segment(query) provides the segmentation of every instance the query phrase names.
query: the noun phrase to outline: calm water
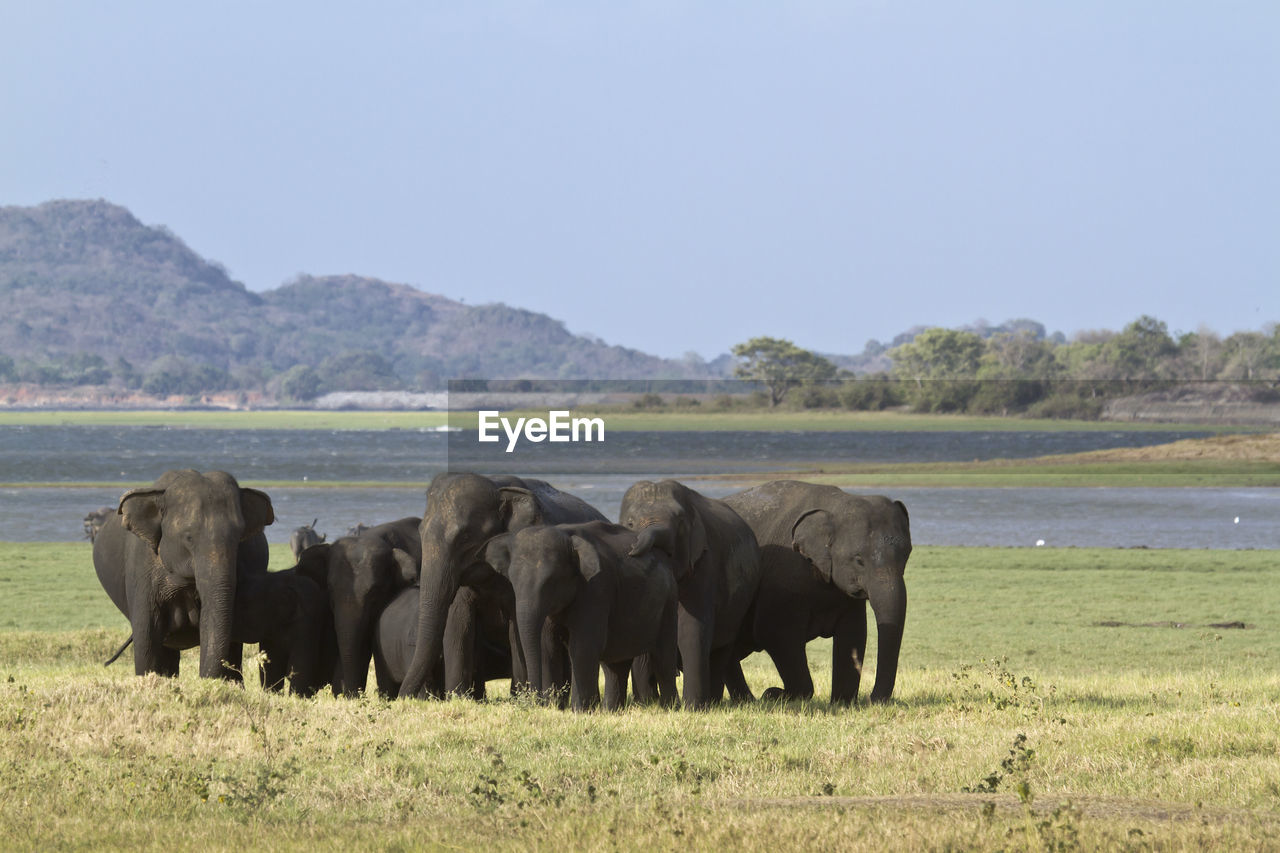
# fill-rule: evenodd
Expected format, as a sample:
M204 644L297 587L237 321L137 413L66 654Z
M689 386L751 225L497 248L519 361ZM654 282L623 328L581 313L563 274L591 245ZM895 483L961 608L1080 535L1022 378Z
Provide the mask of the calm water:
M615 519L624 490L637 479L777 468L800 463L856 461L941 461L1023 457L1113 447L1155 444L1204 434L1116 432L1024 433L612 433L605 446L578 453L586 445L529 445L509 457L500 453L462 459L458 434L406 431L255 431L88 427L0 428L0 482L120 481L120 488L0 488L0 541L67 541L80 537L83 514L101 505L114 504L128 484L151 480L168 468L227 469L243 480L291 480L298 485L270 489L278 520L267 532L273 542L286 542L292 528L319 518L318 529L334 538L356 522L374 523L422 513L429 478L449 466L537 475L581 496ZM919 544L1032 546L1040 539L1053 546L1280 548L1280 489L964 489L903 488L891 491L911 509L913 539ZM403 488L333 489L306 486L307 480L377 480L404 483ZM738 484L698 479L690 485L718 497L741 488Z
M960 461L1015 458L1107 448L1144 446L1206 435L1202 432L1151 433L1137 432L611 432L603 444L520 444L515 453L505 454L502 444L477 445L473 433L444 433L432 431L211 430L152 427L67 427L0 427L0 482L149 481L171 468L222 469L244 480L375 480L425 484L452 461L455 469L536 472L634 473L643 478L662 472L687 475L779 468L792 464L830 462Z

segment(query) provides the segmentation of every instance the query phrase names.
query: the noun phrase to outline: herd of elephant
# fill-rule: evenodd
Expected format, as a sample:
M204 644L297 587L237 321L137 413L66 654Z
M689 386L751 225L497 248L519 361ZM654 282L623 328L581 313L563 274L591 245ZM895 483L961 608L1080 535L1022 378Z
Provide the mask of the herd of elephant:
M904 569L912 547L906 506L882 496L854 496L834 487L780 479L716 501L674 480L636 482L625 494L617 525L586 502L539 480L460 473L440 474L429 485L424 515L380 524L325 543L311 524L294 532L295 567L269 573L265 527L275 521L271 500L263 491L240 486L227 472L168 471L152 486L127 492L93 537L93 562L104 589L130 621L136 674L177 675L180 650L200 647L200 676L240 679L242 644L260 644L262 685L311 695L329 685L336 695L355 696L366 689L371 659L380 694L422 698L453 693L482 698L488 680L510 677L512 690L582 711L601 704L600 673L604 671L604 708L624 705L629 683L633 700L702 709L723 699L752 700L740 661L757 650L769 653L784 686L765 691L768 698L810 698L814 692L805 645L817 636L833 638L831 702L856 702L867 636L866 604L870 601L878 628L876 676L870 701L888 701L894 689L907 605ZM683 671L683 696L676 695L677 673Z

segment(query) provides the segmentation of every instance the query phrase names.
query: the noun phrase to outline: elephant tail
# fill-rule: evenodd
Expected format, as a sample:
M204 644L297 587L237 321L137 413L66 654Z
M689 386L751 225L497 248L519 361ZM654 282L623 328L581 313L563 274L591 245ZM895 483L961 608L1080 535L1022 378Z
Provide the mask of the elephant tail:
M132 633L117 651L104 663L104 667L108 667L118 659L131 644L133 640Z

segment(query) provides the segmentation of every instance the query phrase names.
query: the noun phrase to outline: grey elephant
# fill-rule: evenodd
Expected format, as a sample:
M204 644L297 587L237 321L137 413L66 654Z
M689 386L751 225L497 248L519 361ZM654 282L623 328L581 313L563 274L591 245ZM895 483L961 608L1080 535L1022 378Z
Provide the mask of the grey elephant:
M659 700L668 707L676 702L677 651L676 646L677 606L675 571L670 556L655 548L633 557L639 535L624 526L598 522L530 527L496 538L490 547L510 550L508 577L514 590L517 616L532 691L545 699L550 698L551 674L532 662L543 660L544 627L549 620L566 633L571 673L571 707L582 712L600 704L599 673L602 663L608 676L604 707L614 711L624 704L627 679L634 658L648 654L656 680Z
M752 529L728 504L704 496L672 479L658 482L638 481L623 496L619 522L640 533L631 555L640 557L656 547L672 557L678 588L678 644L684 677L684 707L701 709L720 697L731 663L736 662L734 644L755 596L761 575L760 553ZM637 689L642 695L648 691L643 678L637 678Z
M264 689L278 691L288 685L293 692L305 696L311 696L334 678L337 659L336 644L326 597L322 589L311 580L291 569L278 572L250 571L239 573L236 588L236 602L233 618L231 659L239 666L241 645L257 644L266 658L259 670L260 682ZM134 642L131 635L104 665L109 666Z
M428 490L426 509L420 527L421 568L419 617L412 661L400 688L400 695L418 697L428 694L428 683L439 683L439 675L433 672L443 655L448 612L460 587L484 584L500 573L485 559L485 544L497 535L535 525L605 520L603 515L581 499L558 490L543 481L506 476L492 478L472 473L445 473L434 478ZM523 655L513 651L513 667L523 668Z
M448 693L486 699L486 681L513 676L510 636L507 624L514 624L513 611L493 607L483 601L489 593L469 587L461 587L448 614L444 647L453 650L453 654L445 654L435 669L443 675L443 683L430 685L432 693ZM373 651L379 691L388 696L397 695L412 660L416 642L420 593L416 585L401 591L383 610L379 617Z
M907 508L903 503L881 496L854 496L835 487L792 481L774 481L724 499L750 525L760 543L763 571L754 610L737 656L764 649L769 654L781 676L784 688L765 694L789 698L809 698L815 692L804 649L808 641L820 636L833 638L832 703L853 703L858 693L867 634L866 603L871 602L878 628L876 680L869 699L876 703L890 700L894 688L907 608L905 568L912 549ZM747 691L736 663L730 676L730 694Z
M358 536L341 537L333 542L314 545L301 553L296 567L298 572L316 582L325 592L331 613L340 664L340 675L333 684L335 694L354 696L366 689L378 618L384 607L404 589L416 583L421 555L417 517L407 517L368 528Z
M261 684L267 690L280 690L287 684L292 692L305 696L312 696L334 677L337 656L333 625L325 592L316 582L297 572L296 568L275 572L253 573L241 576L237 584L235 613L233 619L233 641L244 644L256 642L266 658L260 669Z
M108 518L116 514L116 506L104 506L96 510L90 512L83 518L83 528L85 537L92 543Z
M312 546L320 544L327 539L327 535L319 534L315 529L315 525L318 521L318 517L311 523L294 529L290 537L290 548L296 563L303 551Z
M200 676L239 679L240 647L232 637L238 575L266 573L268 554L264 528L275 520L271 501L264 492L242 487L225 471L174 470L165 473L150 487L131 490L121 498L116 514L109 517L93 543L93 560L99 580L112 601L130 621L136 674L178 675L180 650L200 646Z

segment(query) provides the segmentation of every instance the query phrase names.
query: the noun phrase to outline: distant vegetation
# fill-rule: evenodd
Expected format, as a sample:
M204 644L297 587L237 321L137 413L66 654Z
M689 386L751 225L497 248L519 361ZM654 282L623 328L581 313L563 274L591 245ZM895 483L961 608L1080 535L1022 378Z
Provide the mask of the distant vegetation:
M1097 417L1110 397L1167 390L1170 382L1209 381L1252 383L1234 394L1271 402L1280 378L1280 333L1275 326L1221 337L1207 329L1173 333L1156 317L1142 316L1121 330L1047 335L1043 324L1026 319L960 329L914 327L885 344L872 340L859 355L816 354L780 338L755 337L709 363L692 354L681 360L665 359L569 333L562 323L545 315L498 304L472 306L405 285L354 276L299 277L275 290L254 294L164 228L143 226L126 209L101 201L54 201L35 207L0 207L0 382L42 386L94 386L161 396L251 391L284 401L304 402L330 391L441 390L450 379L471 379L469 390L515 386L490 380L551 379L748 379L761 391L755 400L716 398L715 407L888 409L979 414L1029 414L1047 417ZM654 392L636 402L643 409L668 405ZM699 405L694 397L675 396L673 405Z
M878 351L890 362L887 369L850 381L855 375L785 340L758 337L733 349L741 361L738 376L759 381L767 390L761 400L775 407L787 399L792 407L879 410L905 406L916 412L987 414L1028 414L1041 417L1098 418L1107 399L1149 393L1172 398L1194 394L1217 401L1280 402L1280 329L1272 325L1268 332L1238 332L1224 339L1207 329L1172 336L1164 322L1144 315L1117 333L1102 331L1079 334L1073 341L1045 337L1043 325L1018 320L1009 328L970 330L926 328L891 349Z
M46 385L107 385L161 395L246 389L304 401L329 390L436 390L457 377L510 378L525 376L568 378L710 377L722 371L695 358L671 361L568 332L560 320L500 304L474 306L402 285L357 276L301 277L269 292L251 293L217 264L204 260L166 229L141 225L126 209L100 201L55 201L35 207L0 207L0 299L6 307L0 319L0 381Z

